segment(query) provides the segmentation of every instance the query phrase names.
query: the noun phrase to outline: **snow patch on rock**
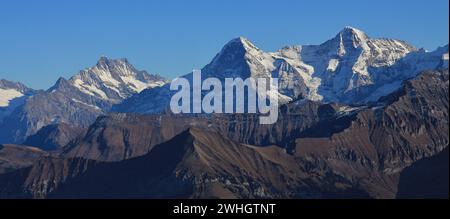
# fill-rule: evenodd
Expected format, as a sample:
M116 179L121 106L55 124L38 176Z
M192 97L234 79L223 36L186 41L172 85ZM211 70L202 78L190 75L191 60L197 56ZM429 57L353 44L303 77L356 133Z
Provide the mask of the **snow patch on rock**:
M0 107L5 107L9 106L10 101L16 98L24 96L24 94L16 90L12 89L1 89L0 87Z

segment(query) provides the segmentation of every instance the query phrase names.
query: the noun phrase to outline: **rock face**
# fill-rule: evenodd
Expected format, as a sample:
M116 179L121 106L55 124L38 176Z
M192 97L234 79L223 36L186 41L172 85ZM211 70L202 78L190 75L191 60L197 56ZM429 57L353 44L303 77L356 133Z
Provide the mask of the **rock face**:
M7 145L0 145L0 175L8 172L12 172L19 169L32 166L34 162L38 160L41 156L47 155L47 153L37 148L19 145L11 145L5 144Z
M368 108L358 112L349 127L340 132L329 135L320 135L324 132L316 127L304 133L304 136L296 140L297 148L296 154L305 155L318 172L322 166L332 165L336 167L336 171L347 177L351 176L366 175L359 179L363 184L370 181L379 180L388 184L384 185L386 190L377 195L389 194L389 198L393 198L398 175L404 168L419 160L436 154L443 150L449 143L448 109L449 103L448 93L449 83L447 71L426 72L412 80L406 81L401 89L390 95L382 98L384 105ZM334 120L321 127L328 127L337 120ZM391 178L388 181L385 177ZM370 191L376 193L380 191Z
M303 98L315 101L344 103L349 104L362 104L373 101L394 91L401 87L402 81L415 77L420 71L448 68L448 45L431 52L417 49L403 41L390 39L375 39L371 38L360 30L350 27L346 27L331 39L319 45L289 46L283 48L276 52L265 52L245 38L241 37L228 42L209 64L202 69L202 78L215 77L221 79L238 77L245 79L249 77L258 78L279 78L279 89L276 94L282 103ZM119 112L152 113L165 111L168 107L170 99L174 92L169 91L171 86L167 85L153 89L147 89L140 93L115 106L112 110ZM192 75L188 74L182 77L191 79Z
M35 166L10 174L0 176L0 186L11 178L20 179L22 191L19 197L80 198L106 198L110 197L131 198L255 198L282 197L343 197L347 195L367 197L366 193L346 184L346 179L338 179L342 184L349 186L338 189L318 184L321 180L319 176L316 182L307 182L312 179L306 174L302 174L301 163L295 161L295 158L287 154L280 148L274 146L263 148L240 144L224 138L216 133L205 132L197 129L189 129L163 144L155 146L147 155L119 162L109 163L100 163L79 158L61 159L47 157L37 162ZM7 191L15 191L12 185ZM328 175L327 180L336 176Z
M407 175L409 165L414 169L416 162L441 153L449 144L448 110L449 106L449 70L423 72L413 79L405 81L399 90L382 98L378 102L355 107L333 104L323 104L301 99L281 107L279 123L267 127L256 124L249 115L198 116L194 117L171 115L141 115L113 114L101 117L92 125L84 136L66 147L64 152L57 156L44 156L29 167L0 175L0 197L69 198L344 198L348 197L375 198L394 198L398 196L399 182Z
M125 59L114 60L103 57L102 56L95 66L81 71L77 74L68 80L60 78L53 87L46 91L42 91L29 98L12 113L7 117L5 117L1 125L2 129L0 133L0 142L15 143L21 143L29 136L36 133L41 128L48 125L62 123L70 124L74 126L87 127L100 115L108 112L112 105L117 103L137 92L145 88L159 86L165 83L166 80L156 75L151 75L143 71L138 71Z
M41 129L35 134L30 136L25 140L24 144L30 146L38 147L44 150L50 151L59 149L67 145L68 143L84 133L86 130L83 128L71 126L64 123L56 124L46 126Z
M331 119L337 112L338 105L324 104L306 100L288 104L282 107L278 121L274 124L263 126L259 125L259 115L251 114L232 115L222 114L209 116L205 115L188 116L168 114L150 115L142 115L118 113L112 113L106 116L99 117L95 123L91 125L86 135L64 148L64 155L71 157L79 157L104 161L118 161L146 154L156 145L163 143L191 127L218 132L226 137L242 143L264 146L276 144L289 150L295 145L294 139L304 130L325 119Z
M193 119L187 118L182 118L178 119L168 116L140 116L121 114L111 114L111 115L99 117L95 123L90 127L84 136L72 142L63 149L64 156L69 157L78 157L95 160L106 161L119 161L146 154L155 146L169 140L186 129L190 123L194 123Z

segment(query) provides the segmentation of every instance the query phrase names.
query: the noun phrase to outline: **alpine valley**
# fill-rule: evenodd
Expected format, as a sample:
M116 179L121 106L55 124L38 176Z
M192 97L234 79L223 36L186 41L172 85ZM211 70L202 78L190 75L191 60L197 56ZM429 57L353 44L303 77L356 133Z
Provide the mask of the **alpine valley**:
M201 69L203 78L279 78L279 88L275 93L280 101L278 121L270 125L260 125L258 114L172 114L168 105L174 92L170 90L170 81L160 76L136 69L125 59L112 59L102 56L93 67L82 70L69 79L61 78L48 90L35 90L20 83L0 79L0 198L448 198L449 92L449 61L448 44L431 52L416 48L402 40L372 38L362 31L352 27L345 27L331 39L319 45L287 46L273 52L263 51L245 37L230 40L209 63ZM181 76L191 81L192 72Z

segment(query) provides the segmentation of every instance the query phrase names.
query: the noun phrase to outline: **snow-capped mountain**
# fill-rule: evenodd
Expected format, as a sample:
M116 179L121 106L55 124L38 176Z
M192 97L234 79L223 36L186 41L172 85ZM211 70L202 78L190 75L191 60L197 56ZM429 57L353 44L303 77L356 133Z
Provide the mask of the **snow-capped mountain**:
M10 114L17 106L23 103L25 99L34 94L36 91L27 87L19 82L13 82L2 79L0 79L0 121L6 116Z
M81 71L76 75L69 79L69 83L77 88L82 92L91 96L96 97L111 102L116 103L132 95L132 94L140 92L145 89L160 86L167 82L165 79L157 75L151 75L144 71L137 70L129 63L127 59L121 59L113 60L102 56L95 66Z
M42 91L29 98L10 115L4 118L1 128L6 128L0 134L0 141L3 143L21 143L26 137L35 133L41 128L50 124L65 123L76 126L85 127L91 124L100 115L108 112L113 104L119 103L126 98L146 88L151 88L162 85L168 81L157 75L151 75L144 71L137 70L125 59L112 60L102 56L95 66L81 71L77 74L69 79L60 78L55 85L46 91Z
M315 101L344 103L345 104L359 104L374 101L381 97L393 92L401 86L402 82L415 76L422 71L443 68L448 68L448 45L431 52L416 48L401 40L385 39L373 39L359 29L346 27L331 39L319 45L287 46L275 52L265 52L244 37L239 37L228 42L209 64L202 69L202 78L215 77L221 79L232 77L279 78L279 90L272 95L277 95L282 103L304 98ZM52 88L39 92L26 100L24 104L17 106L11 114L4 117L1 126L9 129L0 133L1 142L15 143L23 141L26 137L37 132L41 128L48 125L62 122L82 127L90 125L99 115L112 111L122 112L155 113L162 112L168 109L170 98L176 92L170 91L168 81L158 76L137 70L125 59L114 60L102 56L95 66L81 71L69 79L60 78ZM4 101L20 94L9 91L8 95L4 95ZM190 73L181 77L192 78Z
M282 93L292 91L296 94L300 94L309 99L314 100L352 103L360 101L358 95L349 98L349 94L358 93L364 88L377 84L375 76L372 73L372 69L383 68L387 68L392 65L397 61L416 49L403 41L388 39L372 39L362 31L351 27L346 27L333 38L319 45L296 46L286 47L272 54L276 57L281 60L281 68L278 68L278 77L287 82L280 85ZM296 91L296 87L291 85L291 80L285 78L291 76L299 76L300 80L306 85L305 92Z
M373 39L362 31L352 27L346 27L333 38L319 45L287 46L275 52L264 52L247 39L243 37L236 38L227 43L211 62L202 69L203 80L208 77L225 78L231 77L278 78L280 103L302 98L326 102L337 102L351 104L373 101L398 89L403 81L413 77L424 70L448 67L448 46L440 48L433 52L419 50L403 41L391 39ZM113 108L117 111L126 112L154 113L165 110L173 93L169 91L169 85L153 89L147 89ZM190 74L183 76L189 78Z

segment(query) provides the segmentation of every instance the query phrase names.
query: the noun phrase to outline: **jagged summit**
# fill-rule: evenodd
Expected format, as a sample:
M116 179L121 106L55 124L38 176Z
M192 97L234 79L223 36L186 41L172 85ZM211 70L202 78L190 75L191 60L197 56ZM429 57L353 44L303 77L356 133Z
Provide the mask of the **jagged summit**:
M332 40L339 48L339 55L343 55L349 51L347 50L351 50L355 48L362 47L363 49L367 49L367 41L371 38L366 34L360 30L350 26L345 26Z
M365 39L369 38L367 34L361 30L353 27L351 26L346 26L338 33L341 34L347 34L356 36L362 38L367 38Z
M239 37L229 41L206 67L202 70L205 74L209 74L212 76L220 77L222 76L226 77L241 76L245 78L252 74L251 70L252 66L250 65L258 64L258 62L268 55L265 53L245 37Z
M97 60L96 66L101 67L107 67L109 65L110 61L110 59L109 58L105 56L101 56L98 61Z
M101 56L97 62L96 67L106 68L113 67L119 65L130 65L127 59L126 58L122 58L116 59L109 58L106 56Z
M151 75L144 71L137 70L125 58L117 59L112 59L105 56L101 56L96 65L81 71L76 75L69 79L72 84L83 92L92 96L98 97L102 99L110 100L113 102L117 102L132 95L134 93L142 91L144 89L162 85L166 82L164 78L156 75Z
M70 84L68 82L64 77L59 77L53 86L46 91L50 92L54 90L60 89Z
M224 47L228 46L226 45L231 45L236 44L240 45L246 48L249 48L258 49L248 38L241 36L236 38L235 38L229 41Z
M253 52L251 51L257 52L261 50L253 43L245 37L240 36L231 40L223 46L223 47L220 53L219 54L225 54L237 51L243 53Z
M248 50L260 50L255 44L248 39L249 38L244 37L240 36L242 37L237 38L247 51Z
M125 99L147 88L152 88L165 84L167 80L157 75L152 75L144 71L138 70L131 65L126 59L112 59L102 56L94 66L82 70L69 79L61 78L51 88L21 102L24 105L18 110L8 110L8 117L3 120L5 124L0 124L6 127L19 127L14 130L1 130L5 133L0 135L0 139L4 142L23 142L25 138L35 133L43 127L52 124L63 122L77 126L84 127L88 126L96 119L98 115L108 112L113 105L121 102ZM23 93L8 90L5 92L0 92L0 102L5 103L0 105L13 105L13 99L23 99Z

